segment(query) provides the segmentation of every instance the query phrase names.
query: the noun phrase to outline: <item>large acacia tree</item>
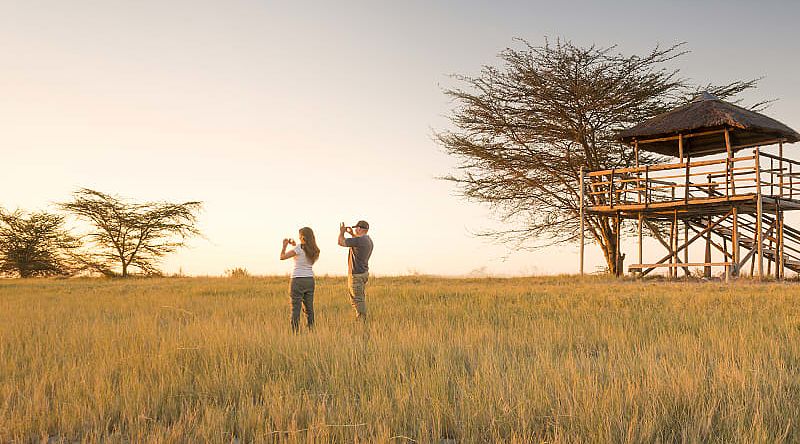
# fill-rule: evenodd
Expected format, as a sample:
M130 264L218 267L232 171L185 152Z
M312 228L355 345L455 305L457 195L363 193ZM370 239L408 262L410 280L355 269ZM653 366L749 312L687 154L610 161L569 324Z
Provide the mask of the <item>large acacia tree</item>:
M509 48L500 53L501 67L484 66L478 76L454 76L463 86L444 90L456 102L450 118L454 128L436 134L439 143L460 162L457 172L445 178L456 183L466 198L490 204L504 222L504 228L482 234L526 248L573 242L579 237L579 183L581 166L587 171L634 166L634 151L615 141L617 132L687 102L703 88L723 99L755 86L756 81L738 81L725 85L693 86L667 64L685 53L681 44L664 48L656 47L645 55L622 55L613 47L580 47L570 42L547 43L538 47L522 41L522 49ZM601 246L610 272L617 274L616 240L621 233L610 218L591 214L587 219L587 234ZM640 164L655 163L658 157L644 153L640 155Z
M193 236L199 236L200 232L196 226L197 214L203 204L195 201L181 203L159 202L135 203L91 189L81 189L73 193L73 201L59 204L61 208L92 224L95 230L87 236L94 244L95 253L91 261L95 270L107 274L119 273L124 277L128 276L133 268L144 274L159 274L158 263L163 256L185 245L187 239Z

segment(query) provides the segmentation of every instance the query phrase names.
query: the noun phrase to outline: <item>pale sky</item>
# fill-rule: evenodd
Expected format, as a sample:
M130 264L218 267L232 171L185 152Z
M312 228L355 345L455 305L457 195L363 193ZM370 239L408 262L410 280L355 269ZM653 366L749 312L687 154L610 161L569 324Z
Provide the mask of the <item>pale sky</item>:
M47 210L81 186L140 200L204 201L199 227L207 236L164 261L164 271L217 275L232 267L243 267L255 274L288 274L292 264L277 260L282 237L294 237L305 224L315 229L322 252L315 269L318 274L346 272L346 250L336 245L339 221L369 220L375 249L370 271L380 275L419 273L462 275L480 268L497 275L577 273L577 246L522 253L488 243L472 233L501 225L483 205L462 200L453 186L434 178L450 173L455 163L432 140L433 130L448 128L449 103L441 88L458 85L448 74L475 74L483 64L498 64L496 55L520 37L535 43L562 37L580 44L617 45L623 53L643 52L655 45L686 41L692 52L672 65L700 83L765 76L758 89L745 99L780 98L765 114L800 130L798 2L692 1L525 2L521 1L336 1L0 1L0 144L4 153L0 178L0 207ZM598 247L589 246L587 270L603 265ZM791 214L786 223L800 220Z

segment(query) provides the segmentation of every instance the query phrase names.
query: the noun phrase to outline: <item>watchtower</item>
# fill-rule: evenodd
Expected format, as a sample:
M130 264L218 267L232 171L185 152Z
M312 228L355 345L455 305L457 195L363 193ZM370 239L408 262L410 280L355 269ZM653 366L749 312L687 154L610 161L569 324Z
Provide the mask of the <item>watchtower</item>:
M800 231L784 225L784 212L800 209L800 162L784 157L784 145L800 141L800 134L783 124L766 116L721 100L707 91L688 104L657 116L620 133L619 140L633 148L636 158L635 167L585 172L581 175L581 226L586 213L602 214L613 218L618 228L624 219L637 220L638 238L638 262L628 266L630 272L643 276L659 268L667 268L669 277L677 277L680 269L688 276L692 267L703 267L705 276L711 277L713 267L723 267L725 276L739 275L750 261L750 274L761 278L769 274L782 279L786 268L800 273ZM646 226L667 252L657 259L644 260L642 232ZM677 158L671 163L640 165L640 150ZM689 246L698 241L705 241L704 257L700 260L689 260ZM583 267L583 229L581 229L581 271Z

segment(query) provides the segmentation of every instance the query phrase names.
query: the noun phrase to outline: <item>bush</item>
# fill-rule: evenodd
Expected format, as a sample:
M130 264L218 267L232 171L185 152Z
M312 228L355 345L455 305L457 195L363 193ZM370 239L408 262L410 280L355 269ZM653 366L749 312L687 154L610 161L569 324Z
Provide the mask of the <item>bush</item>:
M225 271L225 275L230 278L245 278L250 277L250 275L246 268L238 267L235 268L226 270Z

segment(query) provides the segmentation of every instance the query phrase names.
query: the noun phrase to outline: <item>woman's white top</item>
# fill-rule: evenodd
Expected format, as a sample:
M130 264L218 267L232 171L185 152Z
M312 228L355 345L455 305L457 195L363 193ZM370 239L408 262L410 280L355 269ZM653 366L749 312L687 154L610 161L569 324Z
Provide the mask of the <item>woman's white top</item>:
M294 269L292 275L293 278L306 277L312 277L314 276L312 267L313 265L308 258L306 254L301 245L298 245L293 251L297 254L293 257L294 261Z

